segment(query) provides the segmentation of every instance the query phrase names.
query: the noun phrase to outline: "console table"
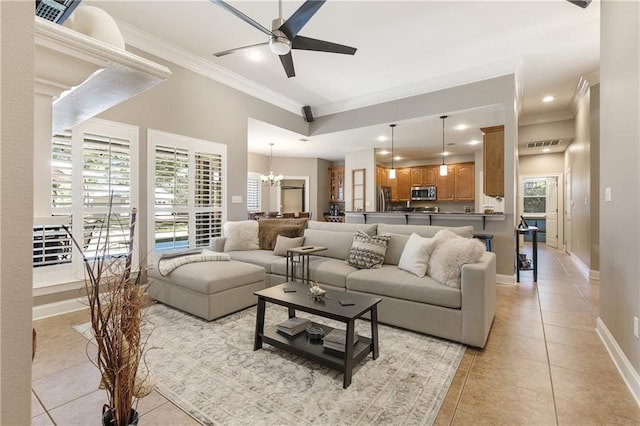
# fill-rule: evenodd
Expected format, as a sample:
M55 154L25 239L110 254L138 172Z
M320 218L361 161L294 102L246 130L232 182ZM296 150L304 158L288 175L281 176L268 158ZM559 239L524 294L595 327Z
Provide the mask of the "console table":
M516 282L520 282L520 271L533 271L533 276L534 282L537 282L537 240L539 228L532 226L527 227L515 227L515 249L516 257L515 261L516 271ZM532 235L532 265L529 267L522 266L519 259L520 251L519 236L528 234Z

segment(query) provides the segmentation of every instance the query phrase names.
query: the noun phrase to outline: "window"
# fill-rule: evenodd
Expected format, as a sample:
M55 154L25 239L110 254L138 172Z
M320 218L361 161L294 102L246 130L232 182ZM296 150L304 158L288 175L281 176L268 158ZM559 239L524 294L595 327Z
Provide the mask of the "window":
M247 208L248 212L254 212L261 211L261 182L259 173L249 173L247 181Z
M137 175L138 171L138 127L94 119L81 124L66 132L53 136L51 150L51 217L34 219L33 246L34 283L36 287L56 283L82 280L84 276L84 267L81 256L76 255L69 237L62 226L67 226L87 258L95 258L108 235L109 239L108 256L126 255L129 248L129 228L132 208L138 205ZM137 254L134 249L134 265L137 265ZM112 214L107 218L110 208Z
M524 213L546 213L546 178L523 178L523 209Z
M157 131L148 130L148 144L150 167L154 174L149 180L149 193L154 195L149 201L153 219L149 221L149 248L151 261L155 253L191 247L209 247L212 238L221 235L224 215L226 146L219 144Z

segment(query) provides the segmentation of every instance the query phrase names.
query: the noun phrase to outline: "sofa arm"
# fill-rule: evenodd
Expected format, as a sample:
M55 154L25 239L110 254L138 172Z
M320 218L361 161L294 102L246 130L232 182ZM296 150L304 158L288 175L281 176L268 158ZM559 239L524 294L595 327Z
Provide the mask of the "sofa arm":
M222 237L215 237L211 240L210 245L211 250L218 252L224 252L224 247L226 239L227 238L220 236Z
M463 265L461 279L462 335L463 342L480 348L484 347L495 315L496 305L496 255L492 252L485 252L478 262Z

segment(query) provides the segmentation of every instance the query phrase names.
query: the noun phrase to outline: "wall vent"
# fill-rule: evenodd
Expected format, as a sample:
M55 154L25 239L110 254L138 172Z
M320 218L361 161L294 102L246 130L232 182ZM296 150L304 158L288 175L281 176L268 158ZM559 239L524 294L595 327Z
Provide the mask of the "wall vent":
M528 143L527 144L527 148L534 148L543 147L556 146L560 144L560 140L559 139L555 139L553 140L536 141Z

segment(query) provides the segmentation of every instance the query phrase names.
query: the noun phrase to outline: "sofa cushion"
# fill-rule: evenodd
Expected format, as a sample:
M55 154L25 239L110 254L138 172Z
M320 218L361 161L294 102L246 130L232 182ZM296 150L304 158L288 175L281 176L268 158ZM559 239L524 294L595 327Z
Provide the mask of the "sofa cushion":
M391 238L389 242L385 256L384 264L398 265L401 256L405 246L409 238L409 235L391 233Z
M427 276L421 278L400 269L393 265L384 265L379 269L361 269L346 276L347 290L373 294L377 295L457 309L461 308L461 291L441 284L432 278ZM423 320L428 321L428 317Z
M276 261L282 259L282 257L274 255L271 250L254 250L250 251L234 251L228 253L232 260L240 261L263 267L266 273L271 273L271 264Z
M340 232L347 232L354 233L360 230L370 235L375 235L377 232L377 224L368 224L346 223L323 222L315 221L309 221L308 226L309 229L329 231Z
M305 230L304 234L305 240L305 245L310 246L318 246L327 247L327 250L313 253L318 256L327 257L343 260L346 260L349 254L355 232L340 232L311 229L310 228Z
M405 246L398 264L398 268L411 273L419 277L423 277L426 275L429 262L429 258L435 246L435 239L422 237L415 233L412 233Z
M225 237L224 252L242 250L242 251L259 249L258 232L258 222L254 220L246 220L244 221L229 221L224 223L223 228L223 234Z
M423 237L434 237L437 232L443 229L446 229L460 236L468 238L472 238L473 234L473 226L450 227L419 225L400 225L378 224L378 233L392 233L410 235L414 232Z
M429 263L429 275L433 278L442 283L453 288L459 289L461 286L461 269L463 264L472 263L477 262L485 251L485 245L477 239L470 239L458 237L449 238L437 244L431 256Z
M380 268L384 261L386 250L392 235L387 234L371 236L362 231L358 231L354 237L346 262L350 265L360 269Z
M302 236L308 220L303 218L304 219L261 219L257 221L259 229L258 236L260 249L267 250L273 250L276 242L277 236L280 235L287 237L298 237Z
M286 256L287 250L292 248L301 247L304 241L304 236L291 238L280 235L278 235L276 239L275 248L274 246L273 254L277 256Z

